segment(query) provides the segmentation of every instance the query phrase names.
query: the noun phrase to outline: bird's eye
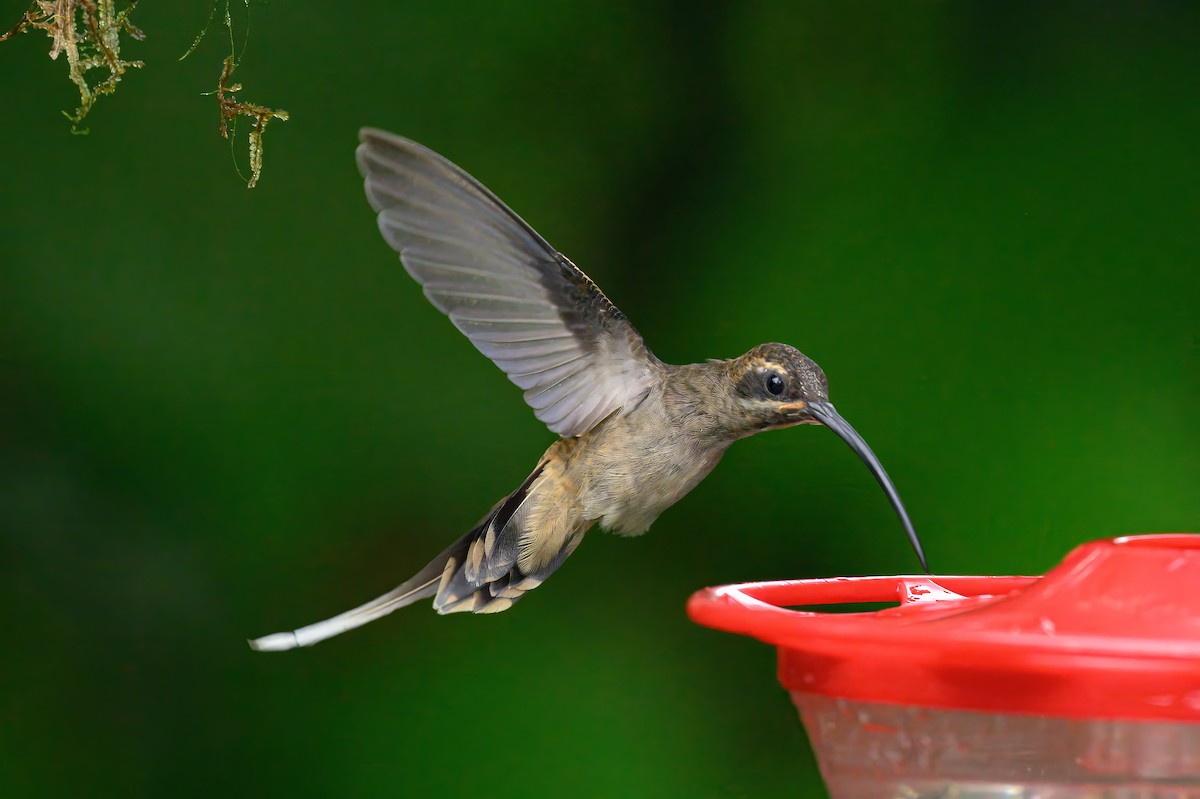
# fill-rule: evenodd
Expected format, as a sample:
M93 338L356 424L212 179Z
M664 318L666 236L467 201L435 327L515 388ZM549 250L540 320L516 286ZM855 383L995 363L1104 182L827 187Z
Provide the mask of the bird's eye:
M783 378L779 374L771 373L766 380L766 388L769 393L777 396L783 393L785 385Z

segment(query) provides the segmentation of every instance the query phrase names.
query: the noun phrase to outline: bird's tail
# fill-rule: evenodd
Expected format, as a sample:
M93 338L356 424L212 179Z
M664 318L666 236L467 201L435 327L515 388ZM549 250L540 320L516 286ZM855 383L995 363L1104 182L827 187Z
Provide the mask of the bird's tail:
M292 631L272 634L247 641L255 651L279 651L308 646L356 628L437 593L440 582L448 564L462 564L470 544L479 534L482 524L465 535L436 557L413 577L389 592L353 609L330 618Z
M568 537L554 557L532 574L526 574L518 564L521 532L524 528L525 506L531 487L544 468L543 462L519 488L495 506L479 524L432 560L417 574L391 591L358 607L323 621L291 631L267 635L248 642L252 649L259 651L278 651L308 646L356 628L427 597L435 596L434 607L440 614L457 612L492 613L506 610L526 592L536 587L574 550L582 536L582 529Z

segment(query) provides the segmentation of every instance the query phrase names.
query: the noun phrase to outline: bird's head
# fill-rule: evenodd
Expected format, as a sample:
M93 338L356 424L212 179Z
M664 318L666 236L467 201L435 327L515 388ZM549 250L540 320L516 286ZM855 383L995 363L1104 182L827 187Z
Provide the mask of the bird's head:
M740 417L738 426L748 435L759 431L807 423L819 423L819 419L813 416L810 407L813 403L828 403L828 381L823 371L814 361L787 344L769 343L758 346L729 363L729 373L734 388L736 413Z
M892 482L878 459L860 435L838 413L828 399L828 381L823 371L814 361L787 344L767 343L754 348L742 356L727 363L734 396L733 411L735 429L744 437L764 430L775 429L801 424L820 424L830 429L849 445L868 467L885 492L900 518L911 543L924 567L926 560L915 530Z

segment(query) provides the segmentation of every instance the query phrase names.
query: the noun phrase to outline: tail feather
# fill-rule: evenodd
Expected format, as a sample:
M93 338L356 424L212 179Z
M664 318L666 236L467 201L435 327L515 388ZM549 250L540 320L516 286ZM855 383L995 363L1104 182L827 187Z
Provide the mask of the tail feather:
M525 530L528 511L527 502L533 485L545 467L544 461L530 475L521 486L495 507L469 537L463 557L448 561L433 604L439 614L458 612L493 613L508 609L524 591L509 592L508 596L500 596L499 591L511 582L525 579L517 564L520 551L520 539Z
M480 529L476 528L461 538L435 558L413 577L391 591L360 606L320 622L314 623L290 632L282 632L268 635L248 641L251 648L257 651L279 651L308 646L356 628L437 593L440 581L462 562L467 549Z
M466 575L473 553L468 553L467 562L452 575L449 563L433 604L439 615L457 612L495 613L507 610L526 593L539 586L575 549L582 540L585 530L580 529L569 539L563 548L549 563L532 574L526 574L515 560L501 574L494 571L480 570L485 576L477 581L468 579ZM484 538L481 533L468 547L472 550L483 546Z
M478 525L435 558L413 577L391 591L358 607L323 621L288 632L275 633L248 641L251 648L258 651L279 651L308 646L356 628L425 598L434 597L434 608L441 614L463 611L494 613L508 609L522 594L538 585L569 552L563 553L553 565L535 575L525 575L517 565L520 533L524 529L525 505L532 485L545 467L542 462L517 490L496 505Z

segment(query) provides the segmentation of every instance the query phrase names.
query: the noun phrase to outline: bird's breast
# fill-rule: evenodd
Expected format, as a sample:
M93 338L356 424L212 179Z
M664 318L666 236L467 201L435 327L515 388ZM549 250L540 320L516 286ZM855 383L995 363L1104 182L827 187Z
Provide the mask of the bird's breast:
M639 415L611 419L583 440L568 468L579 492L578 502L586 518L613 532L625 535L640 535L668 508L694 488L716 465L725 448L706 445L660 413L643 413Z

